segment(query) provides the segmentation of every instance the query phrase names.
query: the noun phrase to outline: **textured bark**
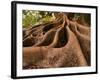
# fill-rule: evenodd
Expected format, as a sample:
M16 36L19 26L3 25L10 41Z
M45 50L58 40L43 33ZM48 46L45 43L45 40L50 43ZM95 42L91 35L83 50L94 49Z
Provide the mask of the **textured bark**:
M90 26L81 24L80 25L79 21L73 21L67 18L69 17L63 13L58 13L60 14L56 15L57 19L55 21L48 23L35 26L28 29L24 29L23 32L23 69L31 69L44 68L48 68L65 67L74 67L85 66L89 66L91 65L91 61L90 42ZM87 22L86 24L88 24Z

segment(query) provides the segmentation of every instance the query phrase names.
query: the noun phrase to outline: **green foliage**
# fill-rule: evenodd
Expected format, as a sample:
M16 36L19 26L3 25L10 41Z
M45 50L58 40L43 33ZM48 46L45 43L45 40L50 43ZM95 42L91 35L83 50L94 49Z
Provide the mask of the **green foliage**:
M22 24L23 28L27 28L31 26L33 26L39 24L46 23L54 20L56 18L52 15L55 13L49 12L39 11L27 10L23 10L23 12L22 16L23 14L22 18L22 22L23 26Z

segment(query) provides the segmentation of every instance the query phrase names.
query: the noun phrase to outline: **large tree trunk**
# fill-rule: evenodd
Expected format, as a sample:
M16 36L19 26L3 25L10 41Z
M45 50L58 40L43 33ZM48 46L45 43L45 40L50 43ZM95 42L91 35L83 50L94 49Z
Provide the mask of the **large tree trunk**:
M64 67L71 67L86 66L90 66L91 64L91 59L90 54L91 56L90 47L90 24L88 23L86 23L85 19L83 20L84 17L82 15L82 21L80 20L74 21L68 18L70 17L70 16L63 13L57 13L56 16L56 20L48 23L35 26L34 26L30 28L25 30L24 28L23 33L23 69L30 69L43 68L47 68Z

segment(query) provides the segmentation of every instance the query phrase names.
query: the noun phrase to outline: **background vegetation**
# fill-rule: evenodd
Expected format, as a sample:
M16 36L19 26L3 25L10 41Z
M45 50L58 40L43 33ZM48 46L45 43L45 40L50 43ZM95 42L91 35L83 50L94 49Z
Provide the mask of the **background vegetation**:
M31 26L33 26L39 24L45 23L55 20L55 17L53 12L49 12L45 11L46 12L42 11L28 10L23 10L23 14L22 18L23 20L22 19L23 28L27 28Z
M56 19L55 14L57 14L57 12L42 11L30 10L23 10L22 14L23 16L22 17L23 21L22 19L22 24L23 28L28 28L33 26L36 25L44 23L47 23L52 21ZM79 22L80 24L90 26L91 24L91 19L90 14L80 13L65 13L67 16L69 20L73 20Z

